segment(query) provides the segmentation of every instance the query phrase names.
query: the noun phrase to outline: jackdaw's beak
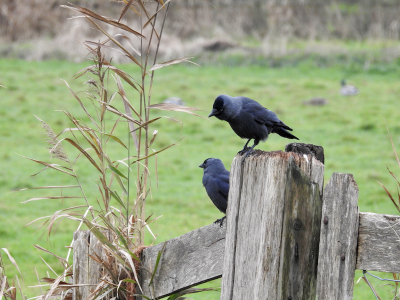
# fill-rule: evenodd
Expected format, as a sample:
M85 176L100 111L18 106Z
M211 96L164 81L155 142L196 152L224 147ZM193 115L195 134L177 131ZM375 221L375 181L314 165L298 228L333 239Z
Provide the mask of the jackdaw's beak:
M211 112L208 117L210 117L215 116L218 110L214 108Z
M199 166L199 167L204 169L205 167L204 163L200 165Z

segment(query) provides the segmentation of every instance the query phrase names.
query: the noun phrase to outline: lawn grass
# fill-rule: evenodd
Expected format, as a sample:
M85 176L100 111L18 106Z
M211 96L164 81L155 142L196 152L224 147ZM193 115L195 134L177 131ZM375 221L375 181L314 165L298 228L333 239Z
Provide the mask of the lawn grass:
M395 193L396 186L386 167L399 174L385 125L389 126L395 146L400 146L400 111L398 107L400 91L399 76L395 65L382 66L365 71L361 68L352 68L348 66L317 67L309 61L293 67L274 68L255 66L205 66L179 65L157 70L153 93L153 104L173 95L183 99L187 105L204 110L200 115L207 116L217 95L222 94L246 96L256 100L275 112L286 124L294 129L294 134L304 143L310 143L323 146L325 150L325 185L333 172L353 173L360 190L359 197L360 211L393 214L398 213L375 179L381 182ZM65 108L84 118L83 114L60 77L67 80L75 91L86 90L82 84L87 78L75 82L70 79L74 73L87 65L56 61L40 62L30 62L15 60L0 60L0 85L5 85L7 89L0 88L0 132L2 136L0 186L0 247L9 249L23 271L25 287L35 284L34 266L38 269L40 276L45 277L47 268L38 255L52 264L57 273L62 269L56 260L31 247L37 243L64 257L77 224L70 221L63 221L57 226L55 234L48 238L44 229L39 229L39 223L23 228L25 224L39 217L51 214L60 209L85 203L79 200L44 200L21 204L21 202L38 194L31 191L16 193L10 191L33 186L73 184L72 180L52 171L30 178L31 174L37 173L41 167L15 154L47 160L43 131L33 114L50 124L57 133L70 125L63 113L54 111ZM198 166L208 157L219 157L229 169L233 158L245 142L235 135L228 124L213 118L206 120L183 113L158 111L154 110L152 116L168 116L182 121L183 125L165 119L151 125L151 131L157 129L159 133L152 147L157 150L175 142L179 144L158 155L158 185L152 168L152 197L147 200L146 213L162 217L151 227L157 235L156 244L211 223L222 216L208 198L201 183L202 171ZM291 141L272 134L267 143L261 143L257 148L267 151L281 150ZM353 97L343 97L339 95L339 81L343 78L360 89L360 95ZM81 164L80 168L85 188L94 187L95 172ZM355 286L355 299L374 299L373 294L362 281ZM315 97L324 97L329 101L328 105L320 107L303 105L303 101ZM220 299L217 292L191 296L195 299ZM117 144L108 151L120 159L126 156ZM137 72L132 65L125 65L124 70L133 74ZM15 273L11 265L6 264L10 276ZM136 99L134 91L128 91L129 99ZM26 288L26 292L30 297L37 292ZM149 233L146 238L149 244L153 242ZM221 284L217 281L206 286L212 286Z

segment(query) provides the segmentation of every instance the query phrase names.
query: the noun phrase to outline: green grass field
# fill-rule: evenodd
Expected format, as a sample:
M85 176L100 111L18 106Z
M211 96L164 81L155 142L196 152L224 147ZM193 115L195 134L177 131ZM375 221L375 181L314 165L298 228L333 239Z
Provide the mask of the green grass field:
M308 61L290 67L274 68L255 66L209 66L197 67L190 65L171 66L157 71L153 93L153 103L157 103L170 96L177 96L183 99L187 105L202 109L201 115L207 116L217 95L225 93L234 96L241 95L253 98L275 112L288 125L294 129L294 134L300 138L300 142L321 145L325 150L325 184L333 172L353 173L360 190L359 201L360 211L393 214L398 213L376 180L381 182L396 194L396 184L385 167L400 174L386 129L385 121L391 132L395 146L400 146L400 115L399 102L400 90L398 65L379 66L368 71L348 65L340 65L323 68ZM57 133L71 125L63 114L55 111L66 108L80 117L84 117L78 104L60 78L67 80L75 91L83 91L86 78L76 81L70 80L74 73L87 65L56 61L32 62L13 60L0 60L0 84L8 88L0 88L0 134L2 141L0 156L2 171L0 175L0 247L8 249L16 260L24 275L24 286L34 285L37 281L34 271L35 266L41 277L46 276L47 266L40 260L41 255L58 273L63 269L51 256L33 248L33 244L39 244L61 256L65 256L77 223L63 221L57 225L54 235L49 238L39 223L24 227L29 222L39 217L53 214L57 210L84 203L78 200L42 200L20 204L39 193L28 191L16 193L12 191L26 187L71 184L71 179L51 171L32 177L28 176L41 170L40 166L17 155L19 154L44 160L48 158L43 130L33 114L39 117L53 127ZM208 157L219 157L229 169L232 159L245 143L234 134L229 125L214 118L207 120L176 112L153 111L152 117L165 116L179 119L183 125L165 119L152 125L151 130L157 129L160 133L152 147L157 150L182 139L179 144L158 155L158 185L152 169L152 197L147 200L146 213L162 216L151 228L158 235L154 243L159 243L211 223L222 216L208 198L201 183L202 171L198 166ZM285 145L291 141L272 134L267 143L261 143L257 148L267 151L283 150ZM339 96L339 81L344 78L360 89L360 95L353 97ZM355 299L375 299L365 283L361 281L355 287ZM84 187L93 188L95 178L93 170L82 165L81 170ZM322 96L329 101L328 105L319 107L303 105L303 101ZM213 292L191 296L195 299L219 299L218 293ZM108 151L119 159L126 156L116 144ZM16 273L14 269L3 254L9 277ZM385 299L389 299L389 287L379 289ZM134 74L138 71L128 65L123 67L125 71ZM36 289L24 289L30 297L38 293ZM135 106L135 93L131 90L129 96ZM218 280L205 286L219 286ZM153 242L148 233L148 243ZM48 195L45 190L41 195Z

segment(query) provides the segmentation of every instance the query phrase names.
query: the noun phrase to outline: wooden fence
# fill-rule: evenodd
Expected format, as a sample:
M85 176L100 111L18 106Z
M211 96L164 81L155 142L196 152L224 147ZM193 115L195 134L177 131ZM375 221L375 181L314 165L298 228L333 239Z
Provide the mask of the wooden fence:
M399 251L400 247L399 236L396 230L400 220L400 216L384 215L369 213L359 213L357 204L358 198L358 188L352 174L334 173L325 188L323 188L324 175L323 150L313 145L291 144L287 149L295 152L268 152L256 151L254 155L245 159L240 156L234 158L231 169L229 201L227 220L222 227L212 224L143 250L140 281L144 296L156 298L161 298L202 283L222 277L221 300L250 299L317 299L353 299L354 274L357 269L400 273ZM85 273L75 256L79 255L79 261L87 262L90 248L87 244L87 250L74 250L74 283L89 283L94 273ZM88 293L81 286L75 293L75 300L79 300ZM161 252L161 258L151 285L149 280L154 272L157 256ZM75 233L76 241L74 248L79 246L79 237L84 233ZM86 265L85 270L96 270L96 266L90 268Z

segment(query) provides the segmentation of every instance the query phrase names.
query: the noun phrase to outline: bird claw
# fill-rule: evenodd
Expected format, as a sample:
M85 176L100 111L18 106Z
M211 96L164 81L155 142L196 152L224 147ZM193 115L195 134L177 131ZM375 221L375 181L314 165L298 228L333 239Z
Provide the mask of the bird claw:
M246 147L244 148L237 153L240 155L242 155L248 153L251 149L251 147Z
M249 155L250 154L253 152L253 148L249 147L247 147L247 148L238 152L238 154L242 156L243 155L244 155L243 159L247 158Z
M222 217L224 218L218 219L214 222L212 223L217 224L219 223L221 228L223 224L223 222L226 218L226 216Z
M249 149L246 153L243 158L243 160L247 158L249 155L250 154L254 151L253 149Z

